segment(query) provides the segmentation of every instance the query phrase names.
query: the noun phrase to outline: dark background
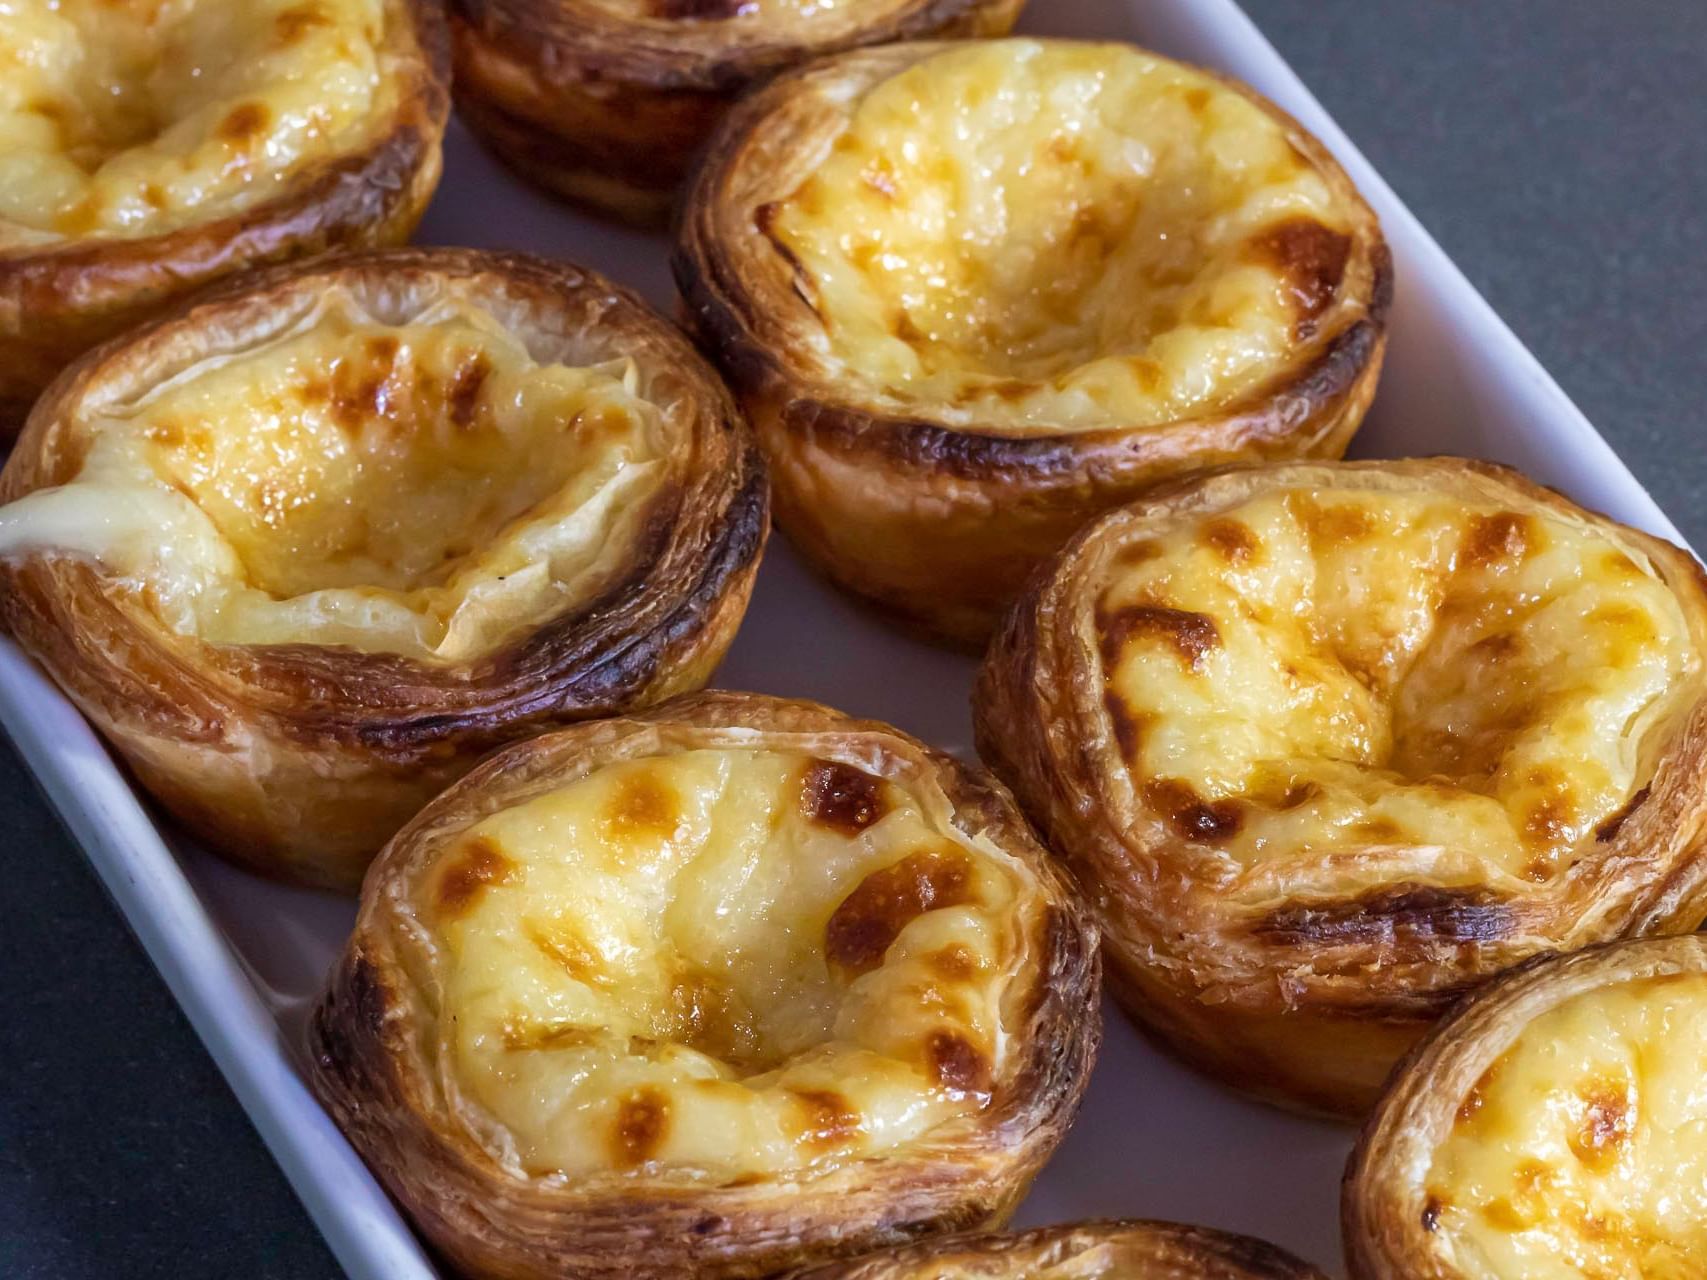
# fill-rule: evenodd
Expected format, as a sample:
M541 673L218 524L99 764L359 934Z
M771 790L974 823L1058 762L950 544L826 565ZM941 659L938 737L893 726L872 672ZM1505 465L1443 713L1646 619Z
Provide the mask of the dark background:
M1693 543L1707 547L1707 466L1701 398L1707 379L1707 5L1691 0L1244 0L1245 6L1380 171L1573 397ZM177 1280L338 1276L337 1266L173 1002L5 744L0 746L0 1119L0 1276L67 1280L167 1275Z

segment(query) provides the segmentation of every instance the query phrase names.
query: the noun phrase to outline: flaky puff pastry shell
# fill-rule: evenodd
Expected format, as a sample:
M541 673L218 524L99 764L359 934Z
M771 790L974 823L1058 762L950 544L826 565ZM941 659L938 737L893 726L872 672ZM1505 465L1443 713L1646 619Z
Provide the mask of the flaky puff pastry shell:
M980 645L1033 568L1089 518L1172 475L1236 461L1338 456L1363 417L1383 358L1392 264L1376 218L1329 153L1297 123L1244 86L1126 45L1012 39L951 45L922 43L845 54L782 77L742 102L710 145L681 213L675 269L689 316L743 402L772 464L779 524L828 576L897 616L950 641Z
M1396 1075L1348 1164L1342 1207L1347 1259L1354 1280L1577 1280L1588 1275L1677 1280L1701 1274L1707 1243L1707 1103L1703 1100L1701 1066L1707 1047L1707 939L1697 936L1625 941L1561 957L1538 957L1472 997L1417 1048Z
M1262 1241L1210 1229L1149 1220L1108 1220L1056 1225L1015 1234L993 1233L943 1238L801 1272L797 1280L1164 1280L1325 1280L1317 1269Z
M218 852L270 875L354 891L368 860L418 807L493 747L546 725L643 706L704 684L745 610L768 526L764 467L724 387L675 329L633 296L588 271L539 259L455 250L401 250L324 261L242 280L83 358L41 398L0 480L0 622L89 716L155 797Z
M1469 460L1437 459L1238 469L1174 486L1107 516L1080 533L1010 615L981 669L974 702L978 748L1071 868L1103 925L1114 990L1134 1018L1188 1060L1232 1085L1298 1108L1353 1117L1371 1105L1392 1063L1456 998L1536 951L1697 927L1707 910L1702 818L1707 807L1707 597L1700 568L1685 551L1591 513L1505 469Z
M33 400L75 356L143 321L198 288L247 268L339 250L396 245L408 239L437 185L449 102L450 59L444 18L437 0L259 0L239 7L212 0L120 7L95 0L19 0L0 21L0 153L6 161L0 208L0 443L18 432Z
M576 203L642 226L665 224L692 162L730 106L744 92L776 72L840 50L909 39L1003 35L1012 27L1025 0L858 0L828 6L801 0L452 0L451 14L459 112L496 153L525 177Z
M311 1024L311 1078L335 1119L428 1238L472 1276L759 1276L943 1232L1001 1223L1064 1133L1080 1098L1098 1041L1096 937L1005 791L989 777L890 728L813 705L748 694L701 693L638 715L581 725L506 748L434 801L390 843L370 870L356 927Z

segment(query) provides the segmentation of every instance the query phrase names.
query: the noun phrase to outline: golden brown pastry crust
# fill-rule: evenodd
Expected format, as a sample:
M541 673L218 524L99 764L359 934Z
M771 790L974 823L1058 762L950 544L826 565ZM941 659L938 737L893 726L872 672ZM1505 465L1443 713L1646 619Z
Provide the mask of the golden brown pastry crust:
M694 158L732 103L757 81L780 70L841 49L928 37L973 37L1005 34L1016 20L1025 0L884 0L816 16L806 25L814 34L744 30L763 16L728 21L742 12L735 0L657 0L658 15L639 22L588 0L452 0L451 14L458 108L473 129L518 173L571 201L634 224L664 225Z
M354 932L310 1025L311 1079L336 1121L433 1243L472 1275L532 1280L565 1275L754 1277L948 1231L1003 1222L1063 1135L1079 1103L1099 1038L1096 938L1004 790L986 775L877 722L855 720L816 704L737 693L706 692L631 717L594 722L520 743L493 757L433 802L389 844L371 870ZM484 816L610 763L667 750L729 745L728 729L750 731L744 746L858 754L864 768L883 777L923 779L942 789L963 832L980 833L1036 874L1049 899L1032 940L1038 968L986 1107L953 1130L892 1154L845 1162L818 1173L710 1184L644 1172L596 1174L582 1180L532 1178L504 1170L450 1113L438 1070L423 1058L423 960L410 949L407 904L412 885L450 838Z
M399 245L408 240L438 185L441 169L441 142L449 110L450 55L443 13L437 0L386 0L387 50L397 58L403 79L389 117L359 152L330 155L290 180L280 194L260 205L151 236L74 240L0 253L0 443L18 433L35 397L78 355L144 321L196 289L246 269L339 250Z
M418 807L494 747L547 725L620 712L702 686L731 641L746 607L769 525L763 463L725 389L680 333L633 295L580 268L529 257L458 250L392 250L281 268L227 285L82 358L41 397L0 479L0 503L74 478L88 443L84 406L136 393L216 350L238 348L284 327L333 287L392 301L446 286L501 308L515 331L579 337L592 359L632 358L651 380L657 397L689 406L665 484L650 499L640 538L595 599L583 600L466 661L436 662L327 644L218 645L175 634L91 559L36 549L0 559L0 625L42 664L125 759L147 789L215 850L267 875L354 891L372 854Z
M1032 1279L1060 1266L1063 1275L1114 1280L1324 1280L1321 1271L1265 1242L1216 1230L1166 1222L1128 1219L1062 1224L1014 1234L985 1234L944 1238L799 1273L797 1280L937 1280L941 1277Z
M1349 1118L1366 1113L1394 1061L1464 992L1542 949L1576 947L1625 936L1694 929L1707 914L1707 859L1703 858L1707 797L1707 691L1696 687L1646 786L1569 870L1514 893L1476 884L1440 887L1419 862L1413 879L1384 872L1352 894L1287 893L1283 879L1263 903L1228 902L1207 879L1203 849L1114 782L1126 773L1121 725L1106 705L1091 605L1121 548L1143 542L1154 520L1224 511L1254 494L1297 486L1318 494L1346 488L1421 488L1611 530L1646 554L1679 601L1698 653L1707 637L1707 578L1691 555L1667 543L1615 524L1504 468L1476 461L1444 458L1236 469L1170 485L1082 530L1012 610L992 643L973 695L978 753L1008 785L1093 903L1104 932L1112 990L1134 1019L1189 1062L1236 1087L1293 1108Z
M771 462L778 523L824 573L898 618L953 644L980 646L1030 572L1088 518L1173 475L1229 462L1340 456L1365 414L1381 367L1392 286L1391 258L1375 217L1330 153L1298 123L1246 86L1216 77L1281 123L1293 148L1309 162L1355 217L1342 288L1352 301L1299 348L1284 372L1227 410L1150 427L1036 434L956 423L926 410L902 415L872 403L857 384L821 375L810 346L825 326L796 284L796 266L763 231L761 210L793 192L862 93L944 48L925 42L841 55L779 78L731 111L685 197L673 265L691 322L735 389Z
M1469 998L1416 1047L1394 1073L1383 1099L1368 1121L1349 1160L1342 1190L1342 1222L1347 1263L1354 1280L1462 1280L1463 1273L1450 1259L1433 1227L1439 1211L1430 1212L1428 1181L1435 1151L1455 1129L1463 1100L1533 1020L1578 996L1645 979L1707 974L1707 937L1693 935L1660 939L1635 939L1564 955L1539 955ZM1665 1125L1665 1117L1647 1116L1643 1123Z

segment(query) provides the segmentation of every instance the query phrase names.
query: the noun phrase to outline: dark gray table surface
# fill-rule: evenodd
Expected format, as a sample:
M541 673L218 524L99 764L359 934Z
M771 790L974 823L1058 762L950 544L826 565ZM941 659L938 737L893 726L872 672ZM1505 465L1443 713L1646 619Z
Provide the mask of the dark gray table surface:
M1245 0L1246 7L1389 181L1613 444L1693 543L1707 547L1707 457L1701 401L1707 380L1707 5L1688 0ZM0 747L0 1066L0 1276L84 1280L163 1275L177 1280L337 1276L337 1266L148 962L8 748Z

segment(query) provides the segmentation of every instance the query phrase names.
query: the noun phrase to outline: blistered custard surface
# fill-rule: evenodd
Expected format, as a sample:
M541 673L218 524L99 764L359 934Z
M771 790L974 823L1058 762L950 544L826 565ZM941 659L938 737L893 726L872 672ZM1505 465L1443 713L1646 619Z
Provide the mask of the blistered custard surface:
M91 442L79 474L68 485L37 491L0 510L0 551L56 551L93 557L176 633L225 644L332 643L426 659L465 660L578 601L620 565L641 507L665 477L667 443L661 410L642 397L636 370L626 362L583 368L537 363L520 340L472 303L442 301L404 323L381 323L339 289L299 324L253 349L211 357L89 423Z
M150 235L236 212L280 193L285 182L317 161L361 143L399 92L384 44L386 14L380 0L9 0L0 6L0 251L70 239Z
M798 264L802 287L823 323L814 354L835 375L856 377L876 398L929 406L936 415L1036 431L1156 425L1230 406L1282 372L1337 302L1351 246L1350 213L1276 120L1248 99L1205 74L1125 46L1015 40L972 44L930 57L875 86L852 106L847 126L797 192L759 210L760 224Z
M1694 974L1639 980L1577 996L1531 1022L1462 1103L1452 1135L1437 1150L1428 1176L1426 1218L1460 1273L1478 1280L1685 1280L1701 1275L1707 1233L1707 977Z
M1405 874L1445 884L1545 881L1613 834L1642 793L1667 729L1686 708L1690 679L1701 665L1679 603L1641 552L1585 525L1420 490L1266 492L1220 514L1182 519L1120 548L1095 607L1110 735L1126 759L1134 797L1167 833L1224 860L1230 877L1307 857L1331 871L1335 853L1386 847L1404 862Z
M1019 862L952 829L941 793L917 794L846 764L789 751L705 748L617 764L483 820L450 842L417 884L413 909L438 955L440 1074L488 1125L462 1113L478 1140L532 1174L651 1170L716 1181L803 1171L926 1141L983 1107L1008 1055L1004 1017L1032 957L1025 940L1041 906L1037 885Z

